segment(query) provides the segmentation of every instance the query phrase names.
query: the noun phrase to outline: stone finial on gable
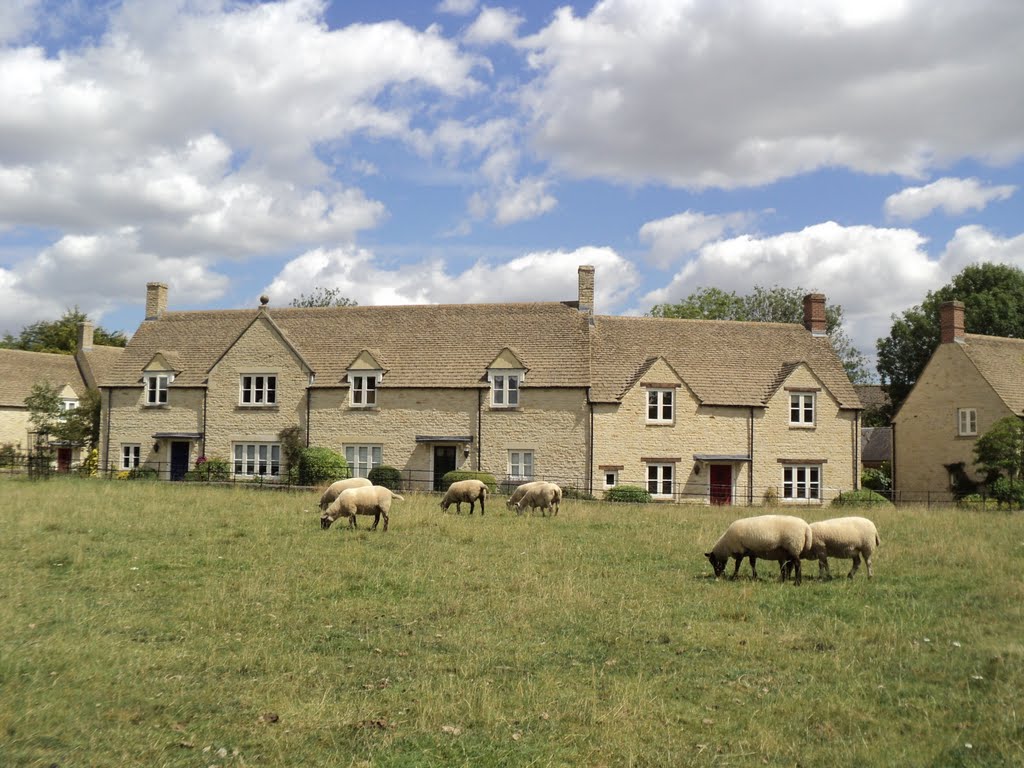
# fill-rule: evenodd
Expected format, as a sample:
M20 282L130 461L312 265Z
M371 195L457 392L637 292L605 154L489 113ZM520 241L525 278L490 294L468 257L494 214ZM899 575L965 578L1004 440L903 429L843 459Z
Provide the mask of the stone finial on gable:
M948 301L940 304L940 340L942 344L963 342L965 331L965 306L963 302L957 301Z
M827 322L825 308L825 298L824 294L818 293L814 293L805 295L803 304L804 314L804 327L814 336L827 336Z
M581 265L578 269L578 303L579 311L588 317L593 323L595 287L595 268L591 265Z
M168 291L168 287L165 283L155 282L147 283L146 304L146 309L145 320L157 320L167 311Z

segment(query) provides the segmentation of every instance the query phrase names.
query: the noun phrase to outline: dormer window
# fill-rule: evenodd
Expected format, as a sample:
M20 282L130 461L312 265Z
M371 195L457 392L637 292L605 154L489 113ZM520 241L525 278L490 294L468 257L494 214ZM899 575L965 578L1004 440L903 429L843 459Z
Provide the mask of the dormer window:
M276 406L276 375L268 374L243 374L240 378L240 404L244 406Z
M168 400L168 385L173 379L172 374L162 373L151 373L144 376L146 396L146 405L154 406L167 404Z
M515 408L519 406L520 387L523 379L523 371L503 370L501 371L491 371L489 377L491 388L491 406L497 408Z
M381 371L361 371L357 373L350 371L348 375L350 383L350 406L354 408L374 408L377 404L376 393Z
M75 399L63 399L60 406L61 413L64 414L74 410L78 407L79 401Z

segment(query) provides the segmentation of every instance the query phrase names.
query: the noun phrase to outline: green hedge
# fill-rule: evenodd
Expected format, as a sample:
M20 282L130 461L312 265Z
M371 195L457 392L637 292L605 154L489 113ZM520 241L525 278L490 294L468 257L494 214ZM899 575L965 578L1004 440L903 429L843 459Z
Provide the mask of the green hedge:
M377 486L383 486L395 492L401 490L401 483L402 477L400 472L397 468L385 465L381 465L370 470L368 474L368 478L370 482Z
M997 501L1000 507L1005 506L1015 510L1024 507L1024 481L1020 480L1012 481L1008 478L1004 476L1000 476L990 485L990 496Z
M145 466L141 466L131 469L127 474L127 479L132 480L157 480L159 477L159 473L157 469Z
M196 462L195 468L187 471L184 477L185 481L192 482L227 481L231 479L232 465L225 459L213 457L208 459L201 456Z
M484 482L491 494L496 493L498 484L494 475L490 473L484 472L464 470L454 470L447 473L442 477L440 491L446 492L452 483L464 480L472 479L476 479Z
M856 507L892 506L892 502L874 491L866 489L842 493L831 502L831 506Z
M337 480L348 478L351 474L345 458L337 452L325 447L310 447L302 450L299 459L298 478L299 484L309 486L328 484Z
M648 503L652 502L652 496L646 489L634 485L622 484L614 487L606 491L603 498L607 501L631 503Z

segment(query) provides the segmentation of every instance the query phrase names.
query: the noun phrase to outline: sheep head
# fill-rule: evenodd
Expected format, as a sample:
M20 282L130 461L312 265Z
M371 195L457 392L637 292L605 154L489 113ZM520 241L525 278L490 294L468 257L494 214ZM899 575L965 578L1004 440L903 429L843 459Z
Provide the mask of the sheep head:
M709 561L713 568L716 579L724 573L727 562L727 558L717 558L713 552L706 552L705 556Z
M335 520L328 515L323 513L320 518L321 529L325 530L329 529L334 521Z

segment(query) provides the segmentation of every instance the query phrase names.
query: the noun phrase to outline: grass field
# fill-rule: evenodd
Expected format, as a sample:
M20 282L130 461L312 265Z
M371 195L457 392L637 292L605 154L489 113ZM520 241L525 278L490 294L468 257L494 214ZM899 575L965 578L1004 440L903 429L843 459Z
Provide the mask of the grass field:
M396 501L388 534L344 529L319 530L315 495L187 485L70 480L0 483L0 766L856 766L1018 766L1024 763L1024 518L1019 514L905 508L870 513L882 536L873 579L818 581L816 564L805 564L804 585L778 584L774 563L763 563L762 580L714 580L703 553L742 510L565 502L558 518L516 517L494 501L486 517L439 513L436 496ZM831 516L829 510L806 509L808 520ZM845 575L850 563L835 560L832 573Z

